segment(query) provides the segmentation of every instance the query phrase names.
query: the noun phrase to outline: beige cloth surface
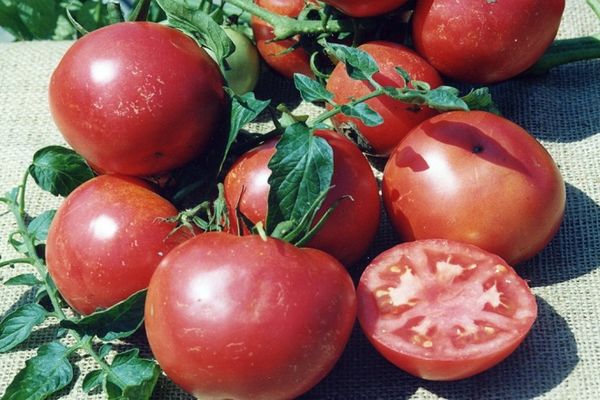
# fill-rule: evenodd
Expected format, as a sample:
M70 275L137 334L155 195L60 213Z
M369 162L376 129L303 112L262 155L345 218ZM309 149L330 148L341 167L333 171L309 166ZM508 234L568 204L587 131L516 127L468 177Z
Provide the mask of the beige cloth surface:
M521 79L493 86L493 93L504 115L525 127L543 143L557 162L567 184L567 208L564 222L558 235L540 255L519 268L519 272L528 279L538 299L540 315L531 333L522 346L501 365L477 377L456 383L432 383L412 378L381 361L371 352L365 361L359 357L365 350L354 351L353 346L365 348L365 341L356 338L330 377L304 397L318 399L403 399L465 399L478 398L493 399L535 398L592 400L600 397L600 272L600 97L600 64L598 60L563 66L540 78ZM0 189L3 193L18 184L36 149L53 144L65 144L50 118L47 101L47 88L50 74L71 42L0 43ZM40 343L50 340L57 330L55 326L48 324L35 332L31 338L11 352L0 355L0 394L4 393L7 385ZM567 9L560 32L560 37L575 37L600 31L600 24L583 0L567 0ZM257 91L259 97L277 96L275 102L287 101L294 107L298 105L288 81L266 74ZM27 301L32 295L20 287L0 287L0 318L13 309L15 303ZM57 206L60 200L35 190L31 183L28 209L32 215ZM155 399L191 399L163 376L155 392ZM0 253L3 259L16 255L6 243L8 234L13 228L12 216L4 215L0 217ZM80 359L77 384L60 393L59 398L74 399L88 398L80 391L81 379L94 364ZM390 228L384 224L373 248L373 254L394 244ZM3 281L25 270L4 268L0 272ZM385 390L393 383L403 388L394 395ZM142 338L137 337L133 340L149 355ZM311 112L312 107L300 104L301 111ZM89 398L104 398L96 395Z

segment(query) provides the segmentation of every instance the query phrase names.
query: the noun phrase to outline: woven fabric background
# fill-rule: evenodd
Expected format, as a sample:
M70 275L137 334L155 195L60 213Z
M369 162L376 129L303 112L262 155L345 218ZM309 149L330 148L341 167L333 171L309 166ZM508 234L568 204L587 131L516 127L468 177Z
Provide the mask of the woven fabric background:
M523 126L541 141L556 160L565 179L567 191L567 209L563 224L557 236L541 254L517 269L529 281L539 303L539 317L530 334L517 351L501 364L473 378L453 383L429 382L411 377L389 364L372 349L356 328L348 348L331 374L303 398L308 399L565 399L597 400L600 390L600 284L600 126L600 59L561 66L543 77L519 79L492 86L493 94L505 116ZM0 189L4 192L17 185L36 150L47 145L65 144L50 118L47 100L47 87L51 72L71 43L67 42L0 43ZM0 354L0 395L40 344L53 338L57 328L51 322L35 331L31 338L7 354ZM600 32L600 24L583 0L567 0L567 8L559 34L562 39ZM274 102L285 102L291 107L310 114L316 111L314 107L298 102L290 82L265 72L257 92L259 98L275 97ZM31 297L31 293L20 287L0 287L0 318ZM84 358L77 362L77 382L60 393L57 399L104 398L100 395L86 396L80 391L81 381L93 365ZM35 190L31 183L28 208L33 215L57 206L61 200ZM153 398L158 399L192 399L162 375ZM6 242L14 226L10 215L1 215L0 220L0 253L4 260L15 255ZM384 222L369 256L392 246L396 240L389 226ZM138 335L120 347L139 346L145 356L151 355L142 335ZM20 268L0 270L0 279L5 280L25 270ZM268 128L255 123L251 129L264 130ZM357 278L361 270L355 269L351 273Z

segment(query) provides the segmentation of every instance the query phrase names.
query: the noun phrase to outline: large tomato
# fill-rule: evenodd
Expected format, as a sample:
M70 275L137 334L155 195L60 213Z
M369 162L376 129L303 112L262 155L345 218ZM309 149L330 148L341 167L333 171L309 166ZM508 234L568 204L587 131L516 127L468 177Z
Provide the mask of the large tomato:
M273 27L257 17L253 16L251 20L251 24L258 50L265 62L276 71L286 77L291 78L295 72L310 76L314 75L310 67L309 55L306 50L299 46L300 38L296 36L289 39L274 41ZM256 4L274 13L281 15L292 17L297 17L304 8L306 4L306 0L255 0Z
M368 161L355 145L344 137L334 132L321 130L315 134L327 140L333 151L334 170L331 183L332 187L324 201L316 218L317 221L331 205L341 199L325 224L307 245L325 251L333 256L349 267L365 254L375 235L379 224L380 204L377 183ZM267 166L275 151L277 139L268 142L242 155L228 172L224 181L225 198L232 215L231 222L232 231L236 232L238 228L234 213L237 209L254 223L265 222L268 210L269 178L271 172Z
M504 260L471 245L443 240L427 240L401 244L378 255L365 270L358 286L358 316L362 329L375 348L387 359L400 368L414 375L431 380L454 380L469 377L493 366L511 354L522 341L530 329L537 315L536 301L528 286Z
M504 118L482 111L462 112L458 111L441 114L421 124L407 135L391 155L385 167L383 179L383 199L392 223L404 240L431 238L445 238L471 243L500 256L512 264L517 264L535 255L549 242L559 228L565 208L565 186L559 171L548 152L524 129Z
M354 0L322 0L326 3L338 9L349 16L358 17L368 17L383 14L399 7L409 0L380 0L376 1Z
M49 90L51 112L58 127L69 144L97 169L104 172L143 176L163 172L184 164L202 152L218 129L224 110L223 80L218 67L206 52L190 38L179 31L159 24L146 22L126 22L108 26L92 32L77 41L66 53L52 75Z
M189 240L169 253L157 268L148 289L145 313L145 326L152 352L165 373L178 385L198 398L270 400L295 398L315 385L329 372L341 354L349 338L356 316L356 298L352 280L341 264L325 253L314 249L301 249L273 238L262 239L256 235L239 237L225 233L206 233Z
M521 0L517 2L472 0L419 0L416 4L413 19L413 39L416 50L444 75L466 82L491 83L509 79L524 71L537 61L552 42L557 32L565 5L565 0Z
M416 125L438 112L427 107L420 107L402 102L385 96L381 96L365 101L369 106L383 117L384 122L378 126L372 127L367 126L357 119L339 113L331 119L338 129L343 129L346 125L354 128L357 132L368 144L375 154L388 155L399 141ZM413 80L425 81L433 88L442 85L442 80L436 71L425 60L409 49L396 43L381 41L375 41L361 45L359 49L363 50L372 56L379 66L380 71L374 77L375 81L384 86L399 87L404 87L404 81L395 68L400 67L407 71ZM338 104L342 104L370 93L373 89L372 85L364 81L355 80L349 77L344 64L339 63L334 69L327 83L327 89L334 94L334 99Z
M100 308L107 308L128 297L132 294L147 287L153 272L162 258L176 245L185 239L182 235L169 236L175 225L163 219L177 215L175 207L150 189L147 183L131 178L103 175L84 183L70 194L60 206L49 229L46 247L46 255L48 270L62 296L78 313L89 314Z

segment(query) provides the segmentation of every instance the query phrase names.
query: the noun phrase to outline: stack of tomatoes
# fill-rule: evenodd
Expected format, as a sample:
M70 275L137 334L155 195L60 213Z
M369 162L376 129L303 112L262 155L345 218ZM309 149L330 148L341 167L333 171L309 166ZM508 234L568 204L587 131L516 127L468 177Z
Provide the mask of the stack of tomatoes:
M303 249L278 239L250 234L237 217L231 218L230 233L175 230L176 208L143 178L165 174L207 154L221 140L219 133L229 111L220 67L193 40L177 30L154 23L134 22L111 25L86 35L70 48L53 74L50 86L50 107L57 125L68 142L99 175L79 187L63 202L50 228L47 246L48 268L61 294L76 311L85 314L107 307L148 286L145 323L149 343L159 364L173 381L198 398L288 399L308 391L330 371L345 348L357 315L364 333L383 356L407 372L430 380L462 379L489 368L509 355L524 338L537 316L535 297L512 267L541 252L558 230L565 207L564 183L550 155L526 130L499 116L481 111L443 113L381 96L366 102L385 119L375 128L340 113L333 118L333 128L316 131L333 149L334 169L332 187L319 212L336 207L321 229ZM554 39L564 6L564 0L524 0L518 10L503 2L464 0L418 0L412 16L413 49L391 41L375 40L360 46L380 67L374 78L380 85L404 86L396 66L433 88L443 84L443 77L469 82L491 83L509 79L531 67ZM225 197L230 217L239 213L251 224L264 224L267 213L269 162L278 139L271 140L241 156L224 177ZM371 167L360 148L339 133L350 130L363 139L371 153L387 159L380 188L387 215L403 242L379 255L364 269L357 291L346 268L361 266L380 225L380 192ZM255 17L252 22L257 47L266 62L283 75L312 74L308 54L295 47L299 38L274 43L270 26ZM339 105L372 91L369 82L352 80L341 62L333 70L326 85ZM324 1L350 17L370 17L399 9L407 0L365 1ZM306 2L259 0L256 4L283 15L298 16Z

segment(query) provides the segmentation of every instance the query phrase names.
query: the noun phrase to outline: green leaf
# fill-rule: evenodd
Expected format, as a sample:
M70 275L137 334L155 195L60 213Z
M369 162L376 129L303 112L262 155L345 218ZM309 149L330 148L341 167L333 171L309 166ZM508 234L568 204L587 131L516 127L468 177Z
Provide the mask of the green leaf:
M33 39L51 39L57 26L57 20L61 13L61 10L57 2L45 0L19 0L17 4L20 19L31 34Z
M134 294L127 299L107 309L101 310L84 317L77 321L65 320L61 321L61 326L70 329L77 331L80 335L96 336L105 341L110 341L127 337L134 333L143 324L144 310L144 306L146 291L142 290Z
M333 100L333 94L326 89L323 85L307 76L295 72L294 77L294 83L296 88L299 92L301 96L305 101L310 102L325 101L329 102Z
M33 38L31 33L21 19L17 5L17 1L8 1L0 0L0 27L4 28L8 32L18 40L31 40Z
M88 373L83 380L82 385L82 389L85 393L89 394L93 390L102 385L106 377L106 373L102 370L95 370Z
M342 62L346 65L347 74L353 79L360 80L369 80L375 73L379 72L379 68L375 60L367 53L357 48L349 47L344 45L329 43L328 48L333 51L334 55Z
M95 176L83 158L74 151L60 146L49 146L37 151L34 155L33 162L29 168L30 173L36 182L42 189L55 195L66 196L78 186L88 180Z
M458 95L458 90L452 87L446 86L441 86L427 92L425 99L426 99L426 104L430 107L440 111L459 110L468 111L468 106Z
M104 358L108 355L112 348L112 345L109 343L104 343L100 348L98 352L99 357Z
M380 125L383 121L383 117L366 104L365 102L354 105L345 104L341 106L341 112L347 116L359 118L365 126L375 126Z
M198 42L202 46L208 47L214 53L219 65L223 66L226 58L233 53L235 46L223 29L212 17L201 9L199 4L194 5L178 0L157 0L157 2L167 14L169 23L174 26L192 35Z
M133 349L116 355L111 365L111 373L107 375L105 383L105 389L109 400L113 399L117 400L146 400L150 398L160 374L160 369L154 361L140 358L138 349Z
M311 209L323 191L329 188L333 171L333 151L325 139L313 135L306 125L298 123L287 128L276 146L276 151L268 165L272 172L268 180L270 187L268 202L267 232L271 233L282 221L300 221Z
M15 377L6 390L1 400L43 400L68 385L73 380L73 369L68 359L70 350L58 342L51 342L51 343L40 346L36 356L27 360L25 366Z
M44 308L37 304L33 303L29 303L24 305L7 315L0 323L0 352L5 352L12 349L27 339L35 326L42 323L46 318L48 314Z
M495 114L500 115L500 111L495 103L492 98L489 88L485 87L475 89L460 98L467 104L469 110L481 110L490 112Z
M48 231L51 223L56 213L56 210L47 210L32 220L29 224L27 228L30 235L35 239L41 242L45 241L47 238Z
M3 285L10 286L17 286L21 285L28 286L35 286L43 284L34 274L27 273L29 274L23 274L15 276L5 281Z

